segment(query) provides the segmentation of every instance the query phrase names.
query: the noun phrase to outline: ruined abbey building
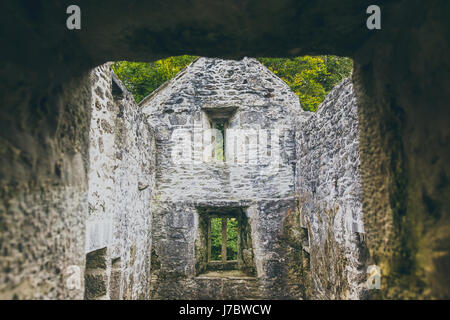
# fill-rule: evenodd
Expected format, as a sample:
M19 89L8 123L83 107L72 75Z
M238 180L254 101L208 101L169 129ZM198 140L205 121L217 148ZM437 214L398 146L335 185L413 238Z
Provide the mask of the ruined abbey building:
M156 181L152 207L153 221L153 271L152 296L159 298L209 299L216 298L314 298L359 298L363 291L359 286L361 281L357 267L363 264L358 255L357 232L362 231L356 105L350 82L346 81L335 90L316 116L302 111L297 97L283 81L254 59L235 61L201 58L139 104L150 125L155 128L156 152ZM208 252L211 217L238 218L239 240L236 262L223 262L218 268ZM345 272L336 274L336 288L340 281L348 287L327 292L326 285L321 283L317 287L311 288L311 274L319 282L320 272L339 272L338 268L347 268ZM240 277L208 277L208 270L234 269L243 271ZM342 255L329 259L319 252L313 256L311 273L310 250L321 251L325 242ZM218 150L211 142L211 133L221 146ZM210 129L222 127L220 138ZM319 234L332 232L332 236L324 240ZM319 215L324 215L325 222L319 222ZM213 151L223 151L219 158Z
M449 72L450 2L446 0L379 1L383 21L380 30L366 29L366 9L373 1L289 0L170 1L161 5L149 0L76 1L82 11L81 30L66 30L66 9L72 2L64 0L1 1L0 7L0 298L98 299L181 298L221 297L340 298L430 299L450 297L450 231ZM284 84L251 59L234 62L200 59L138 107L105 63L109 61L149 61L182 54L240 60L244 57L286 57L329 54L351 57L355 63L352 77L333 90L316 113L296 112L293 118L286 114L300 109ZM233 256L218 259L209 246L208 226L220 221L223 236L232 222L239 231ZM364 284L370 264L381 268L381 290L364 290ZM218 147L201 154L198 149L214 135L198 138L199 127L221 132L224 139L214 140ZM268 149L253 149L255 137ZM244 76L233 68L252 71ZM187 136L195 143L185 149ZM248 143L248 153L238 151ZM170 136L181 138L175 145ZM211 105L208 95L218 101Z
M357 106L350 80L345 80L332 91L317 113L302 112L298 98L283 81L254 59L246 58L240 61L200 58L137 105L106 63L91 72L91 113L89 137L89 161L87 206L79 208L79 218L70 225L70 238L61 238L65 251L52 259L52 264L62 272L60 279L49 273L33 271L18 273L14 279L9 272L3 282L28 280L31 288L40 288L49 281L56 289L48 292L24 291L16 287L10 293L22 298L148 299L359 299L365 296L365 270L360 175L359 171ZM214 259L211 253L212 219L220 219L222 223L222 259ZM237 248L234 258L227 258L227 230L230 219L237 222ZM67 287L72 275L66 271L76 265L84 274L79 288ZM64 201L70 206L73 200L69 194ZM58 233L58 224L50 227L50 231ZM53 198L49 194L42 204Z

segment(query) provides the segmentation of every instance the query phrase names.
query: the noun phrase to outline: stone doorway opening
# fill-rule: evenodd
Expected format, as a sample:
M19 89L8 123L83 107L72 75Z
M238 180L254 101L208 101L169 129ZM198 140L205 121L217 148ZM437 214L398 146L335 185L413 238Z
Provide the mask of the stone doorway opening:
M198 234L195 248L196 254L196 276L221 277L252 277L256 276L256 272L252 242L251 229L248 219L245 213L245 208L235 207L203 207L197 209L199 220Z

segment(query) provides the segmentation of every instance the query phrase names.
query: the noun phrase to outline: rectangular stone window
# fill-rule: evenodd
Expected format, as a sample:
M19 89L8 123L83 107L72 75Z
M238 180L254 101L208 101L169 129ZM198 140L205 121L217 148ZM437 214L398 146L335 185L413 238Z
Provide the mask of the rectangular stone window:
M234 274L239 274L247 276L252 276L256 275L251 237L251 229L243 208L235 207L230 208L224 207L216 208L212 207L197 208L199 215L199 226L198 235L196 243L196 275L212 272L220 276L220 272L235 270L240 272Z
M212 148L212 159L215 159L216 161L225 162L225 129L227 125L225 122L211 122L211 127L213 130L212 142L214 143L214 148Z
M203 111L205 112L207 119L207 125L210 130L211 128L211 137L208 137L208 143L211 143L211 154L210 156L212 160L220 162L225 162L226 148L226 133L228 126L228 122L233 116L236 112L237 108L235 107L219 107L217 108L204 108Z

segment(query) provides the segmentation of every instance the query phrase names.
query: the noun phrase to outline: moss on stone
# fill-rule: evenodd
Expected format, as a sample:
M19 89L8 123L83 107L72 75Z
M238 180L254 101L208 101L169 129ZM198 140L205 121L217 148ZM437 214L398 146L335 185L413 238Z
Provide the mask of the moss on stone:
M86 268L87 270L100 269L106 269L106 258L107 248L102 248L89 253L86 256Z
M101 274L86 274L85 277L85 299L90 300L98 298L102 296L106 295L106 279L105 275Z

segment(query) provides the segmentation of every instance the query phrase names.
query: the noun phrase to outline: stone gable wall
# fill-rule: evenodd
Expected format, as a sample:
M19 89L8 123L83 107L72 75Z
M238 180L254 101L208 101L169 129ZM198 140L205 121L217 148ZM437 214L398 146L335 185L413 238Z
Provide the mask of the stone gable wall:
M178 201L197 199L228 199L275 198L293 196L293 185L292 162L295 158L294 119L300 108L298 99L285 83L254 59L245 59L241 61L229 61L217 59L200 58L155 94L141 102L142 111L147 114L149 123L155 128L157 136L157 147L160 151L157 155L158 196L163 200ZM265 132L276 132L280 135L279 160L267 155L254 161L257 165L251 164L252 159L247 160L242 158L242 162L237 164L229 162L225 165L201 160L202 152L194 147L188 163L174 163L173 153L177 151L176 142L177 133L186 133L190 139L188 143L199 141L199 148L202 148L202 131L208 129L207 116L202 110L223 108L234 107L239 108L229 122L229 129L241 129L251 139L252 134L257 135L257 130ZM243 149L245 140L238 140L237 145ZM236 151L236 163L240 154ZM270 135L267 139L271 145Z
M295 149L295 118L301 109L298 99L285 83L254 59L246 58L240 61L200 58L157 92L144 100L141 105L156 133L157 158L156 193L153 234L155 255L161 264L159 282L155 283L154 298L194 298L198 296L205 297L199 293L206 280L197 280L195 272L195 243L198 236L198 207L242 207L246 213L250 223L253 249L260 288L255 294L260 297L282 297L285 293L280 289L285 283L283 277L283 254L281 240L281 228L283 217L295 207L294 173ZM252 139L264 140L266 132L270 153L259 147L248 152L237 149L233 158L229 154L231 143L230 133L225 132L225 162L216 162L195 152L205 147L207 138L202 135L203 130L209 129L209 111L213 113L228 108L236 108L229 118L227 130L241 130L235 148L246 148ZM187 151L177 148L176 130L189 133L188 143L199 141L199 145L188 151L190 161L179 163L174 162L174 153ZM232 294L226 290L220 294L209 295L211 299L228 297Z

